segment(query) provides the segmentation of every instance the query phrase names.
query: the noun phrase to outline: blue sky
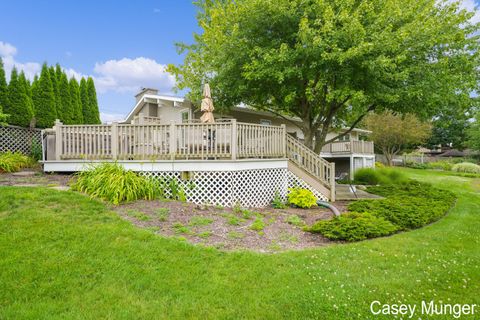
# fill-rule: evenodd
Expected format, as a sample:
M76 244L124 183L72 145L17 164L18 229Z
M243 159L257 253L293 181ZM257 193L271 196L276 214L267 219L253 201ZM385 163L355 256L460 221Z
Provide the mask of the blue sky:
M60 63L70 76L93 76L96 84L102 120L107 121L123 119L133 106L135 93L143 86L155 87L165 94L173 94L174 79L164 71L165 65L170 63L179 64L182 60L175 50L174 42L192 42L194 32L199 32L195 17L196 9L190 0L116 0L83 0L79 1L41 0L31 1L19 0L12 1L4 0L0 2L0 56L4 61L7 74L14 65L26 72L30 78L39 71L42 63L46 61L50 64ZM474 9L479 0L462 0L462 6L470 10ZM473 19L480 22L480 12Z
M71 75L92 75L96 82L101 113L104 120L115 120L123 118L134 104L133 96L141 86L154 86L164 93L172 93L173 78L163 71L164 65L171 63L180 63L183 58L176 53L174 42L192 42L194 31L199 31L195 17L197 8L188 0L126 1L70 1L48 0L26 1L0 1L0 54L6 66L7 72L15 65L26 72L32 78L45 60L50 64L59 63Z

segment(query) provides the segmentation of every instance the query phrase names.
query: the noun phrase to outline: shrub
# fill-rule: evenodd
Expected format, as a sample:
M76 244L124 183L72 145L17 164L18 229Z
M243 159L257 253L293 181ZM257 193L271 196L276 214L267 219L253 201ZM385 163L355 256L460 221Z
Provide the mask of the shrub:
M35 163L32 159L26 156L19 152L12 153L11 151L0 154L0 172L6 172L10 173L12 172L16 172L24 168L32 166Z
M275 193L274 198L272 201L272 207L276 209L285 209L286 207L286 206L278 191L278 189Z
M427 168L437 170L441 170L448 171L452 170L453 165L451 162L445 161L434 161L436 162L431 162L427 164Z
M375 168L385 168L385 165L383 163L376 161L375 164Z
M392 234L398 230L396 226L382 217L378 217L373 214L369 213L348 212L329 220L322 220L317 222L307 230L314 233L319 233L332 240L358 241Z
M467 173L480 174L480 166L476 164L468 162L464 162L456 164L452 167L452 171L456 172Z
M316 199L314 195L311 191L307 189L297 188L290 188L289 190L290 192L287 197L288 199L288 203L297 207L302 208L311 208L311 207L316 205Z
M384 199L374 200L362 200L351 203L348 207L348 211L367 212L383 218L398 226L400 230L405 230L417 228L437 220L443 216L452 205L455 199L454 194L448 191L437 189L428 184L415 181L397 185L392 185L369 187L368 191L388 198Z
M256 217L254 221L250 226L249 228L252 230L257 231L263 231L265 227L266 226L263 218L261 217Z
M390 168L380 168L376 169L372 168L361 168L356 171L354 181L358 184L374 185L383 184L388 184L401 183L407 181L405 174L396 169Z
M289 216L284 220L289 224L294 225L300 227L304 226L305 224L305 222L299 216L294 214Z
M140 199L151 200L160 196L160 184L153 179L146 178L138 175L131 170L127 170L117 163L105 163L87 170L76 174L77 179L71 186L73 190L79 191L88 194L92 197L101 199L116 204L125 201L131 201Z

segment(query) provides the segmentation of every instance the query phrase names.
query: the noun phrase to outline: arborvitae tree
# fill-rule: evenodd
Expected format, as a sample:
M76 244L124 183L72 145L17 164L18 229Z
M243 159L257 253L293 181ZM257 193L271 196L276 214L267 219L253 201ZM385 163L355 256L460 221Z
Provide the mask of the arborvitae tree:
M60 108L58 114L60 120L65 124L72 124L74 116L74 111L72 107L69 85L67 77L65 73L61 72L59 84L59 95L57 98L59 101Z
M82 108L83 122L84 124L88 124L89 119L89 100L87 88L87 82L83 77L80 81L80 89L79 87L80 95L80 100Z
M51 66L47 69L49 69L50 81L51 79L54 95L55 104L57 112L57 118L60 117L60 112L61 108L59 96L59 81L57 81L57 77L56 73L55 68L54 66Z
M88 122L86 123L93 124L100 124L100 118L96 91L93 79L90 77L88 77L87 84L87 88L89 107L89 115Z
M74 77L72 77L69 82L69 86L70 100L73 112L73 115L72 124L82 124L83 122L83 113L82 106L80 98L80 89L79 85L77 81Z
M31 85L30 92L31 97L32 101L33 111L34 118L36 118L36 112L37 114L35 107L35 103L33 103L33 99L36 94L36 91L38 87L38 84L39 78L37 74L35 74L34 78Z
M31 86L30 82L26 77L24 72L22 71L20 74L19 79L20 83L24 86L27 98L27 106L30 113L29 116L30 116L30 120L29 124L30 126L35 125L35 122L32 122L32 119L34 119L34 111L32 95Z
M34 105L36 112L36 123L38 127L45 128L53 126L57 115L54 93L52 82L50 78L50 73L49 69L46 64L43 64L41 74L37 84L34 88L34 92L33 97Z
M57 63L55 67L55 75L57 83L60 84L61 78L62 78L62 74L64 73L60 65L60 64Z
M7 95L8 89L5 74L2 58L0 56L0 114L2 111L2 107L5 108L7 103Z
M26 81L24 73L22 72L19 78L17 70L14 66L12 71L11 76L10 82L8 88L8 101L7 105L5 109L5 113L9 114L9 123L15 125L26 127L28 127L33 116L32 107L28 95L26 87Z

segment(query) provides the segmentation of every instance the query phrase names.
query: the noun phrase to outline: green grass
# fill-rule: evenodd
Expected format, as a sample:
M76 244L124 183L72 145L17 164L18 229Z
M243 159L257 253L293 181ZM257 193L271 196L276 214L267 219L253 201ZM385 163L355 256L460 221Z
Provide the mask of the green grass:
M422 300L441 300L446 303L479 303L480 281L480 184L478 179L446 175L441 172L408 169L403 171L410 177L431 182L438 187L455 192L458 196L457 204L447 216L429 226L389 237L350 244L341 244L307 250L270 254L260 254L249 252L226 252L190 245L182 240L162 238L148 230L141 230L109 211L105 205L80 194L36 188L0 187L0 319L7 319L183 319L187 318L204 319L393 319L386 316L373 317L369 311L369 303L374 300L393 303L399 302L420 304ZM451 316L437 316L432 319L451 319Z

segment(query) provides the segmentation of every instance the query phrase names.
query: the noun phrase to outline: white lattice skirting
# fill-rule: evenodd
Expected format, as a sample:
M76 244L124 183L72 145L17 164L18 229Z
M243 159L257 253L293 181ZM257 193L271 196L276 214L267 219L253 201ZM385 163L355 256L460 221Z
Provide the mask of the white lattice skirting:
M312 191L318 199L327 200L325 196L312 188L285 168L280 168L276 169L245 170L237 171L197 171L190 174L190 179L182 179L181 172L141 172L143 175L167 180L175 177L186 192L187 201L200 204L222 205L220 206L230 207L238 203L242 206L247 207L264 207L270 205L277 191L285 199L289 187L299 187L306 188Z
M31 153L32 149L32 145L36 143L39 146L41 146L41 131L38 129L33 129L25 128L14 126L0 126L0 152L4 152L8 151L15 152L21 152L27 155Z

